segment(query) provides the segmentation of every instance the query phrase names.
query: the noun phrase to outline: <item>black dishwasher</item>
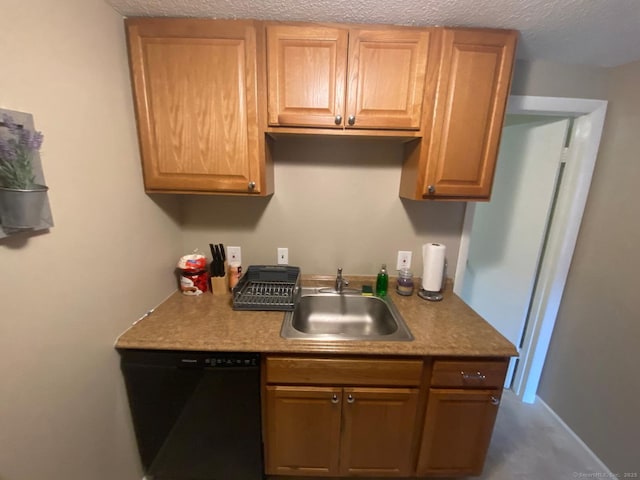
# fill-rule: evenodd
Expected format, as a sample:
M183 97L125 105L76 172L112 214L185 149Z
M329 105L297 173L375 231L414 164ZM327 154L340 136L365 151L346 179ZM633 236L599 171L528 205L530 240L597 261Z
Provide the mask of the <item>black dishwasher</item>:
M227 353L138 350L120 350L122 371L124 376L131 413L142 464L148 478L163 480L262 480L263 474L260 404L260 355L256 353Z

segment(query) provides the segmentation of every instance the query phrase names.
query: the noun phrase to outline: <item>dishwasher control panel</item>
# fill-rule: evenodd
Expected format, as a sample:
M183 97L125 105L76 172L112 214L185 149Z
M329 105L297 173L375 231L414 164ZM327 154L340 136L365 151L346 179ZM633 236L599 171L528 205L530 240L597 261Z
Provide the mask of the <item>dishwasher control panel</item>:
M253 353L215 353L203 355L203 354L194 355L186 353L177 359L178 363L178 367L189 368L226 368L249 367L259 367L260 363L260 355Z
M241 355L226 355L210 357L205 360L205 363L210 367L255 367L259 366L259 356L255 355Z

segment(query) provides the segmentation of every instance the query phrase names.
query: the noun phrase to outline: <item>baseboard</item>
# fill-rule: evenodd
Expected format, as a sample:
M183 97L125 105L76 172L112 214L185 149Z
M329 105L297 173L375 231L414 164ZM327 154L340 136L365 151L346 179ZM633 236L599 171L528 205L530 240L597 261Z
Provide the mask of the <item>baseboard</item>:
M608 478L616 478L610 470L592 450L588 446L562 419L546 402L536 395L536 401L540 403L549 413L569 434L573 438L581 445L598 465L604 475Z

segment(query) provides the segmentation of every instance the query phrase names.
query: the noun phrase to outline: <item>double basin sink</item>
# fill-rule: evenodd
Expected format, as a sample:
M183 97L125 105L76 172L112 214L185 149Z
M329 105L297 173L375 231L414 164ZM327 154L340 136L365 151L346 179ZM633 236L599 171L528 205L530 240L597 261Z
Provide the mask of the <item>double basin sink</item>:
M406 324L391 300L387 297L362 296L359 291L345 288L341 293L325 288L302 288L301 296L293 312L286 312L281 331L281 336L288 339L322 340L409 341L414 339Z

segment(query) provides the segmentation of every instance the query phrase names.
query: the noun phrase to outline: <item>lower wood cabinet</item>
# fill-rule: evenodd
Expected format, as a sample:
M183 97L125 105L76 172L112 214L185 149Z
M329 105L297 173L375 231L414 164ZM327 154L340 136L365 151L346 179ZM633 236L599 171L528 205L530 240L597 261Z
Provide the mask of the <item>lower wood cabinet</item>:
M403 359L289 356L266 356L263 366L264 390L263 402L264 410L263 430L265 446L265 470L268 475L335 477L391 477L479 475L482 471L500 400L508 359L471 360L459 358L448 359L414 358Z
M266 470L268 474L288 474L325 476L335 474L339 467L339 454L342 388L326 387L266 386L266 430L265 435L267 443Z
M418 398L418 389L412 388L343 388L343 430L340 445L340 474L346 476L408 476L412 471L412 442L416 420L416 410Z
M279 474L329 476L408 476L412 468L411 442L413 437L418 393L418 389L400 388L361 388L266 386L267 421L266 434L268 445L266 463L267 474Z
M433 362L421 443L416 470L417 475L444 476L477 475L481 474L492 434L500 400L508 363L507 359L478 360L452 359L442 360L438 359Z
M500 390L482 390L430 389L417 470L418 475L480 475L492 434L500 397Z

